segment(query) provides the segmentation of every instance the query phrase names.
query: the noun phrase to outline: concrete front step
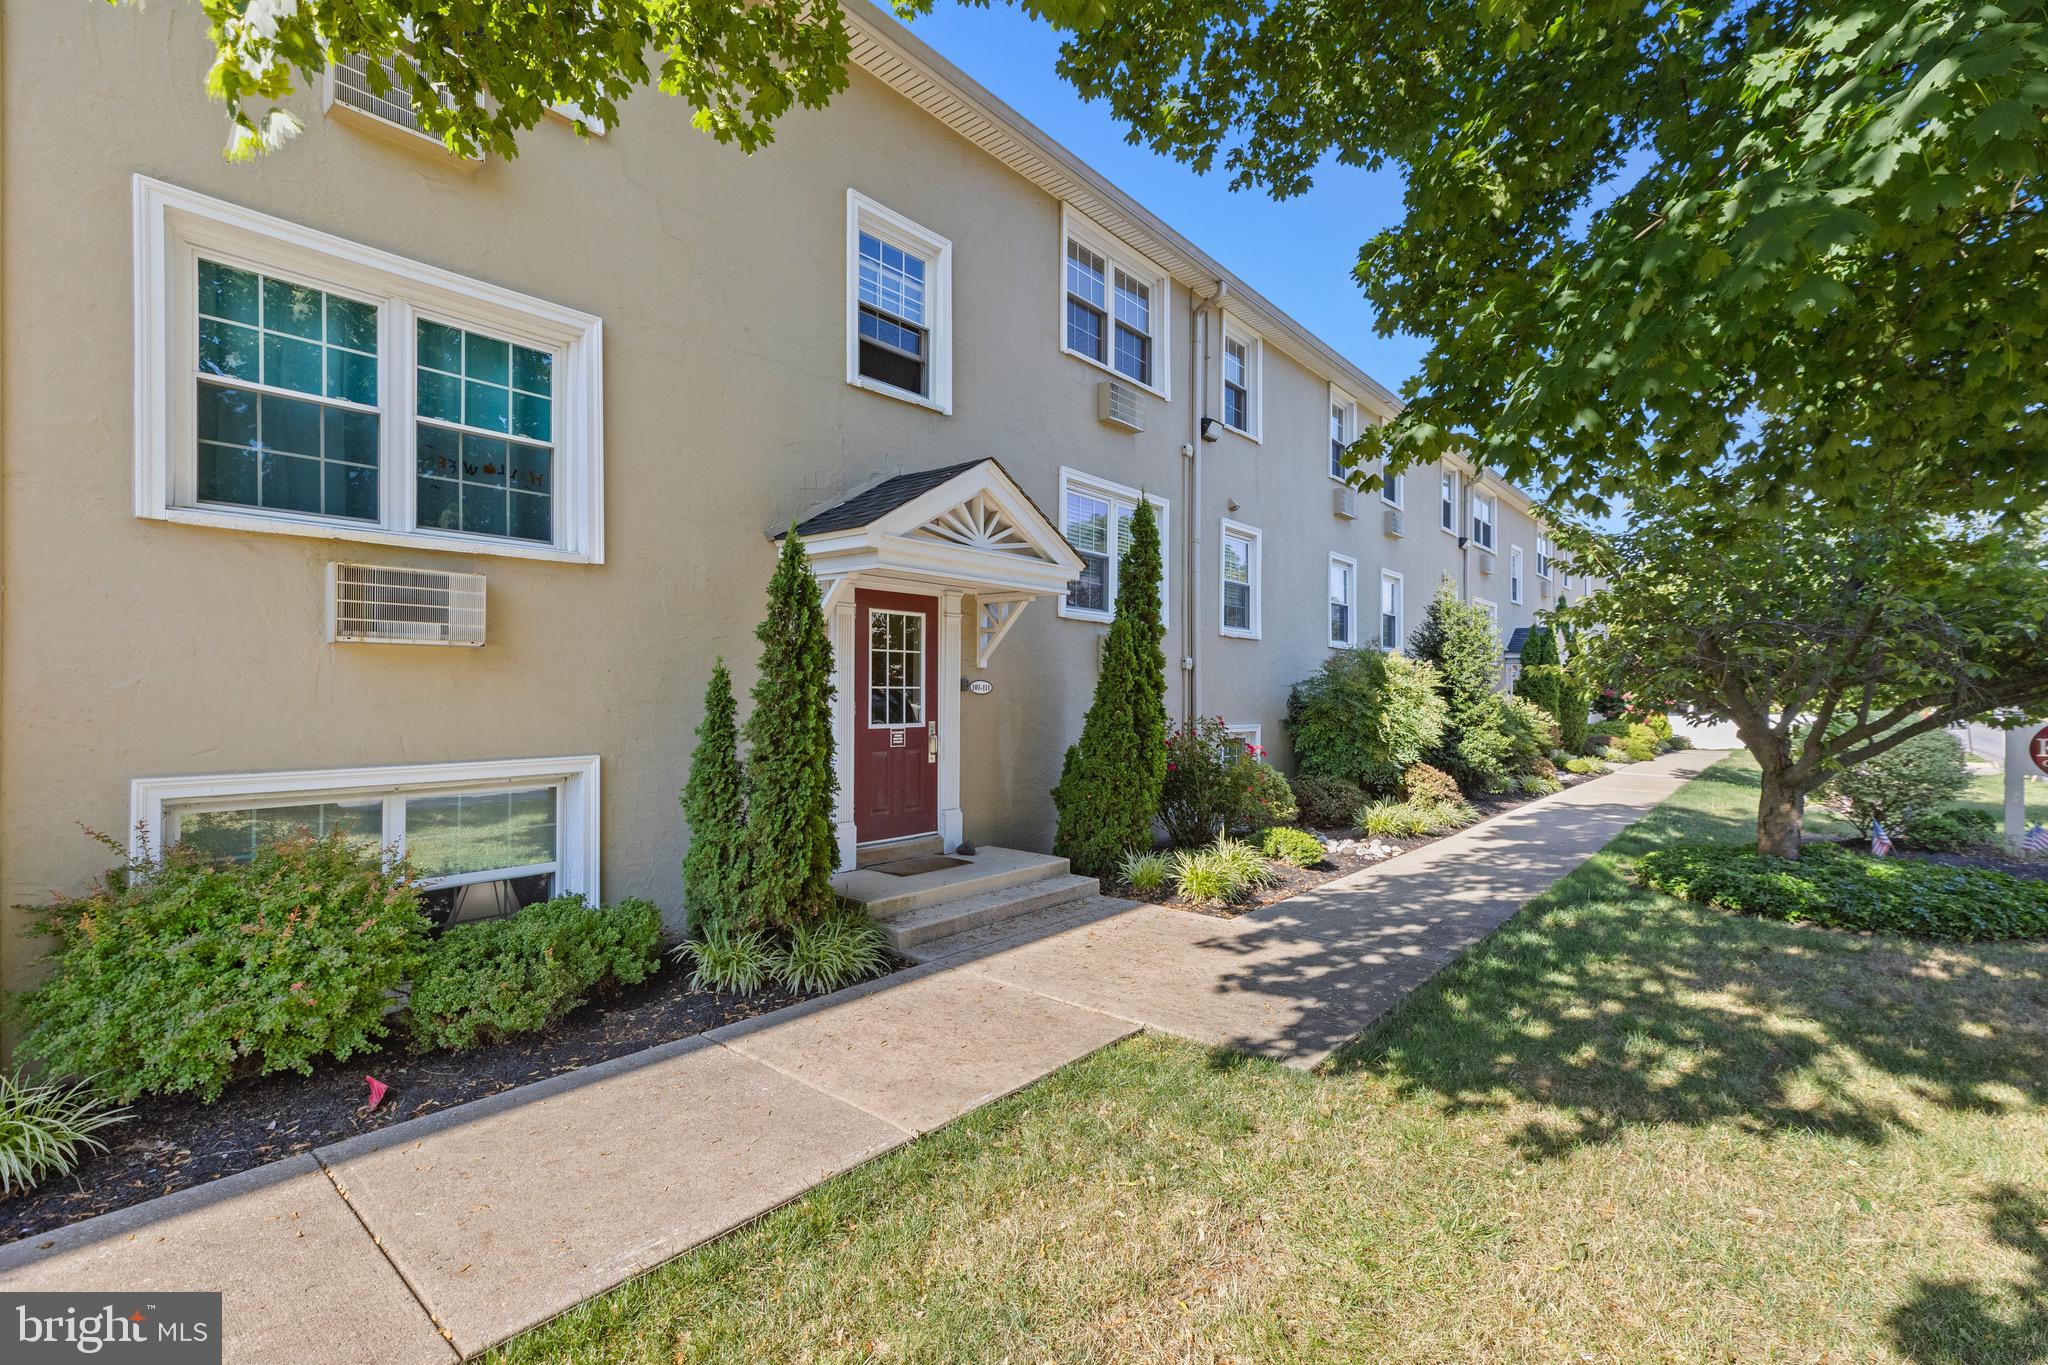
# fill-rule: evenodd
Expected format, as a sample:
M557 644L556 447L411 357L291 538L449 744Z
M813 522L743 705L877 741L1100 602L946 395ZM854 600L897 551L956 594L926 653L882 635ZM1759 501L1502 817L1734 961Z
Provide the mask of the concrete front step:
M1092 898L1099 894L1099 882L1096 878L1061 874L907 909L877 920L892 947L899 951L1020 916Z
M871 866L842 872L834 876L833 887L837 895L862 905L876 920L884 920L935 904L1065 875L1071 871L1068 860L1048 855L995 846L984 846L972 855L957 855L952 866L900 876Z

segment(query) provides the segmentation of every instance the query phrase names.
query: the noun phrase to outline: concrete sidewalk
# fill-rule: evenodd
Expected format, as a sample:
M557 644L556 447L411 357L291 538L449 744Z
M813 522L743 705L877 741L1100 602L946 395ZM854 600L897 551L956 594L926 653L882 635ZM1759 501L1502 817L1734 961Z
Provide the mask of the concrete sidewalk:
M1621 770L1305 894L1229 921L1106 898L924 946L921 966L828 998L540 1082L0 1249L0 1290L222 1290L230 1361L448 1362L478 1352L771 1209L823 1181L1143 1028L1312 1067L1721 754L1686 752Z

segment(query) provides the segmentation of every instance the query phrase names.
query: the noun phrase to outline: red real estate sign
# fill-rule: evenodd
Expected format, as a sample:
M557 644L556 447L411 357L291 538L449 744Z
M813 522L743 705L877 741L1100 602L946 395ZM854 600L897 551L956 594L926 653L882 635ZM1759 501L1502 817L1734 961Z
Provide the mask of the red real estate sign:
M2048 773L2048 726L2044 726L2033 735L2029 741L2028 751L2035 765L2045 773Z

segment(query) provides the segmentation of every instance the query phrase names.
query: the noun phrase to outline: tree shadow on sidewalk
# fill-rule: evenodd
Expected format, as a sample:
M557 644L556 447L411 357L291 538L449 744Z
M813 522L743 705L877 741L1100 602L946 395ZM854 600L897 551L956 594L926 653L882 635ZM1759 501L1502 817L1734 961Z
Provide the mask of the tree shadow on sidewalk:
M1625 858L1597 858L1396 1009L1331 1062L1331 1070L1379 1073L1408 1096L1431 1097L1448 1113L1538 1107L1516 1134L1517 1147L1531 1160L1547 1160L1645 1125L1726 1123L1767 1138L1792 1129L1876 1145L1915 1130L1915 1110L1991 1113L2048 1102L2048 944L1924 944L1772 923L1669 900L1633 884ZM1661 807L1611 847L1627 856L1667 842L1746 837L1742 800L1753 801L1755 774L1724 765L1702 776L1704 800ZM1743 788L1714 794L1716 783Z
M1921 1365L1990 1365L1994 1362L2027 1362L2048 1359L2048 1204L2039 1193L2001 1184L1984 1194L1986 1228L1993 1239L2029 1259L2024 1278L2001 1287L1962 1279L1922 1280L1916 1284L1909 1299L1889 1315L1888 1322L1897 1350Z

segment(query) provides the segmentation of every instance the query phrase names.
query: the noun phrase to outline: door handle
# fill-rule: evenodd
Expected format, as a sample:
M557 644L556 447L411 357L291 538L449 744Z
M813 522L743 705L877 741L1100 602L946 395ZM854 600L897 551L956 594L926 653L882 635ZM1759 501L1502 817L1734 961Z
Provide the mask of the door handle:
M928 762L936 763L938 755L938 730L936 720L928 722Z

